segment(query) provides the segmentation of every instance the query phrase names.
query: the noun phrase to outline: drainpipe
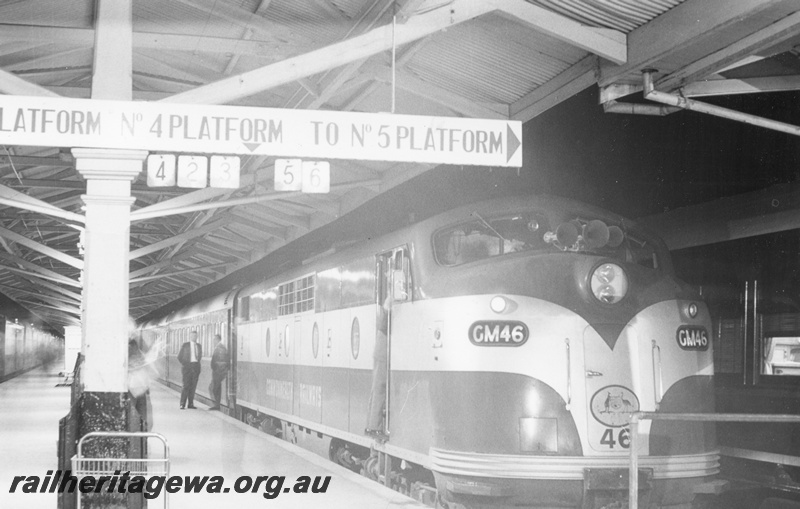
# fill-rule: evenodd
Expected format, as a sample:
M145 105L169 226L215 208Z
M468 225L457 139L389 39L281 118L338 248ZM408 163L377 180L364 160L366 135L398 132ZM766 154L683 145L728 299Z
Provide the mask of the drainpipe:
M659 116L664 116L681 110L681 108L670 106L660 106L648 104L639 104L635 103L619 102L615 100L610 100L602 104L605 113L612 113Z
M646 99L661 103L670 106L699 112L753 125L786 133L800 137L800 127L793 125L756 116L717 106L676 95L655 90L652 76L655 71L651 70L643 70L643 94Z

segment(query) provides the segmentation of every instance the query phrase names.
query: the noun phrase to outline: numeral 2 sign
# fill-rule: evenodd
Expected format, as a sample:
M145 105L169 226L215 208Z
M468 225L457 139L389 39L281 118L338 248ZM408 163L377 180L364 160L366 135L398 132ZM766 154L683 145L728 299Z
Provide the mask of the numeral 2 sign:
M178 179L177 177L178 186L192 188L206 188L208 180L208 161L206 157L198 156L179 156L178 161Z

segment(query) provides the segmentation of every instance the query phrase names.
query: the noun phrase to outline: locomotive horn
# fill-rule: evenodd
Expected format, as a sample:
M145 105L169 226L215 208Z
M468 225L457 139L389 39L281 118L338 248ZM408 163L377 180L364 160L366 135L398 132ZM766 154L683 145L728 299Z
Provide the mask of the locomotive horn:
M601 248L608 244L610 236L610 232L608 226L603 221L597 220L591 220L586 226L583 233L584 240L589 248Z
M578 229L573 223L569 222L561 223L556 230L556 236L558 243L565 247L574 245L578 239Z
M620 227L614 226L609 226L609 236L608 245L613 248L617 247L621 244L624 239L624 234Z

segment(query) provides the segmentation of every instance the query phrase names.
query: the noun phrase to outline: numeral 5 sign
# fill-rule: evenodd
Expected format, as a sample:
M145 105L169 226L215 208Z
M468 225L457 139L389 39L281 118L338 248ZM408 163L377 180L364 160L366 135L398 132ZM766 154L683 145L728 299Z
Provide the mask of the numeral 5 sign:
M328 193L330 189L330 163L321 161L303 161L299 159L275 159L274 188L279 191L301 191L305 193Z
M274 167L274 189L280 191L300 191L302 188L302 159L276 159Z

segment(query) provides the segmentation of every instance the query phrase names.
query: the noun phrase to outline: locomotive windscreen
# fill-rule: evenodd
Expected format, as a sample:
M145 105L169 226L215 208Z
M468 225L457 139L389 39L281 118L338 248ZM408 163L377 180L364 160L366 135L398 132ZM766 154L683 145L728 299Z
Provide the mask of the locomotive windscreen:
M434 234L433 241L436 259L441 265L454 266L488 258L523 252L577 252L607 257L628 263L634 263L652 268L659 268L659 254L657 245L638 232L580 214L570 215L566 218L552 219L543 213L529 212L483 217L477 212L472 212L473 219L438 231Z

